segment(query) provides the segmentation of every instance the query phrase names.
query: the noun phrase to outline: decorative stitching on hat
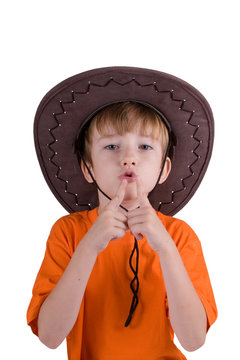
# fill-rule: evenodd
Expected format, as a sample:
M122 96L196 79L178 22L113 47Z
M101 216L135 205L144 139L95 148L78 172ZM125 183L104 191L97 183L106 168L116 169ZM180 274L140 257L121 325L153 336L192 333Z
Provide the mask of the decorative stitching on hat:
M117 85L124 86L134 81L139 87L145 87L152 86L156 92L161 93L169 93L171 100L177 102L181 102L179 110L190 113L189 119L186 123L196 129L191 137L198 143L194 149L193 152L196 158L188 167L191 174L181 179L182 184L182 188L172 191L171 201L167 202L159 202L158 211L160 211L162 205L167 205L174 202L175 194L186 189L186 186L184 181L195 175L192 167L200 158L196 151L202 142L202 141L195 136L200 126L191 123L192 118L196 110L188 110L183 108L187 100L183 99L178 99L174 97L174 90L159 90L156 82L144 84L139 83L134 77L128 81L123 83L117 81L112 77L103 84L93 83L89 80L86 91L79 91L71 90L71 100L67 101L59 101L61 109L61 112L53 113L53 116L57 124L56 126L52 127L49 131L53 139L51 143L47 144L48 148L52 151L53 155L48 159L57 169L55 176L60 181L64 182L65 186L65 192L74 197L76 206L88 206L90 211L92 208L91 204L80 204L78 200L78 194L75 194L68 190L68 180L62 178L58 175L61 171L61 167L54 162L53 159L58 154L51 147L54 143L58 141L53 133L55 129L62 125L57 118L58 115L62 115L67 113L64 107L65 104L69 104L76 103L75 94L82 95L86 95L90 93L91 87L106 87L112 82L116 83Z
M184 180L186 180L191 177L194 176L194 172L192 168L192 167L200 158L200 156L196 151L202 142L202 141L198 139L195 135L197 132L199 128L199 125L195 125L190 123L191 120L195 112L194 110L191 111L183 109L181 106L181 110L192 113L191 114L189 119L186 123L195 128L195 130L192 136L192 138L198 142L198 143L194 149L192 151L196 158L188 167L191 173L191 174L181 179L182 184L182 188L181 188L178 190L173 190L171 200L168 202L159 202L158 211L160 211L162 205L168 205L172 203L174 203L174 198L175 194L184 190L186 190L186 186ZM186 100L183 100L182 106L183 106Z
M53 131L60 126L61 126L61 124L58 120L56 116L58 115L65 114L66 112L63 106L62 101L60 101L61 109L62 107L62 112L60 113L53 113L53 116L57 124L56 126L50 129L49 128L49 133L50 133L53 139L53 141L46 145L48 146L48 147L52 152L53 153L49 160L57 169L57 171L55 175L56 178L64 183L65 187L65 193L67 193L75 197L76 206L78 203L78 194L75 194L69 191L68 188L68 180L64 179L59 176L59 174L62 168L53 161L53 159L57 154L51 146L56 142L58 141L55 136L54 137ZM64 102L64 104L67 103L73 103L71 102Z

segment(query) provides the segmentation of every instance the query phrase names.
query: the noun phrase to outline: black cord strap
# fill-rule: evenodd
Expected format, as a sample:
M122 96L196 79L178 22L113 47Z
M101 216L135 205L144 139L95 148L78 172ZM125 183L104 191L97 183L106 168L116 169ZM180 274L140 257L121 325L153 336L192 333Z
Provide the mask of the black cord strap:
M133 297L128 317L125 323L125 327L126 327L130 324L134 311L135 311L138 304L138 298L137 294L139 289L138 268L139 264L139 250L137 240L135 236L135 240L134 247L130 256L129 260L129 264L131 269L134 274L134 277L130 284L130 287L133 293ZM169 141L167 149L164 158L162 167L157 181L154 188L152 190L148 195L148 198L157 186L162 174L165 164L168 155L170 150L171 144L171 140L169 127L166 128L168 128L169 136ZM91 173L91 172L86 163L83 156L81 156L80 152L76 152L78 153L79 162L80 164L80 159L82 159L90 175L98 190L106 197L110 200L112 200L109 196L102 191L96 182L94 178ZM136 271L134 268L132 264L132 259L135 252L136 250ZM121 205L118 205L127 212L129 211L126 208ZM136 283L136 285L133 284Z
M135 236L135 244L129 259L129 264L132 271L134 273L134 277L130 284L130 287L133 293L133 297L128 317L125 323L125 327L127 327L130 323L134 312L138 304L138 298L137 294L139 289L138 268L139 262L139 250L137 240ZM91 173L91 172L86 163L83 156L82 155L82 159L90 175L98 190L106 197L110 200L112 200L109 196L102 191L96 182L94 178ZM164 159L162 167L160 172L159 177L154 188L151 192L152 194L152 192L155 188L157 186L162 174L166 160L169 151L170 145L170 141L167 149ZM136 272L132 265L132 260L135 250L136 252ZM126 208L121 205L118 205L127 212L129 211ZM136 286L134 286L135 281L136 282ZM151 194L148 194L148 198L149 196Z
M130 284L131 289L133 293L133 297L129 314L127 319L125 323L125 327L126 327L130 324L132 317L133 314L138 304L138 298L137 294L139 289L138 268L139 260L139 250L137 240L135 236L135 242L134 247L131 254L129 259L129 263L130 267L134 274L135 275L133 279ZM136 249L136 272L132 265L132 259L135 251ZM136 284L134 288L134 283L136 280Z
M139 287L138 271L139 257L139 250L137 240L135 237L135 244L129 259L129 265L135 276L134 277L130 284L130 287L133 293L133 297L128 317L125 323L125 327L126 327L130 324L132 317L133 314L138 304L138 299L137 295ZM98 190L106 197L110 200L112 200L109 196L102 191L96 182L94 178L91 173L91 172L86 163L83 156L82 155L82 159L90 175ZM135 250L136 252L136 272L132 265L132 260ZM128 209L127 209L121 205L118 205L127 212L128 212ZM136 280L136 286L134 289L134 283Z

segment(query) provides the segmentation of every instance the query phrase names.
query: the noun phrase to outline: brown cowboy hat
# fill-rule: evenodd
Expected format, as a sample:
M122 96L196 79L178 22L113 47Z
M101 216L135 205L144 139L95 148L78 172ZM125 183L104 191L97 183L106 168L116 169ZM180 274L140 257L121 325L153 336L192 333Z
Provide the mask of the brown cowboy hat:
M154 109L159 113L167 125L174 149L174 154L171 173L163 184L155 187L149 196L149 200L155 209L167 215L175 215L191 199L200 184L208 166L212 152L214 133L214 125L212 112L208 103L201 93L183 80L162 72L146 69L130 67L106 67L92 70L78 74L65 80L53 88L45 95L38 108L35 116L34 131L35 145L40 165L45 178L50 188L57 199L69 213L92 209L99 205L96 186L87 182L82 173L76 148L76 140L86 124L99 110L111 104L126 101L138 102Z

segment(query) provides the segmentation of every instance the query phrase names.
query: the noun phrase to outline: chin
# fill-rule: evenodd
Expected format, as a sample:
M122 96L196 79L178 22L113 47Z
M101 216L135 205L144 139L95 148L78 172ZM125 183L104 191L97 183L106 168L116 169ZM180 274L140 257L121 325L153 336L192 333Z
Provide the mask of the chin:
M124 199L124 200L121 205L122 205L128 209L128 210L132 210L138 207L139 206L139 202L137 198L133 199Z

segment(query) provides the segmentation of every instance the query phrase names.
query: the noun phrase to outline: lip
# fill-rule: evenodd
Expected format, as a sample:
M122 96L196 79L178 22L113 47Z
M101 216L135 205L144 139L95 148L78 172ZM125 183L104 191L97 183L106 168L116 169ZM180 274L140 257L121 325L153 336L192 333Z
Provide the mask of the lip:
M120 180L126 179L128 183L131 183L136 181L137 175L132 171L126 171L121 175L119 177ZM129 176L130 175L132 176Z

